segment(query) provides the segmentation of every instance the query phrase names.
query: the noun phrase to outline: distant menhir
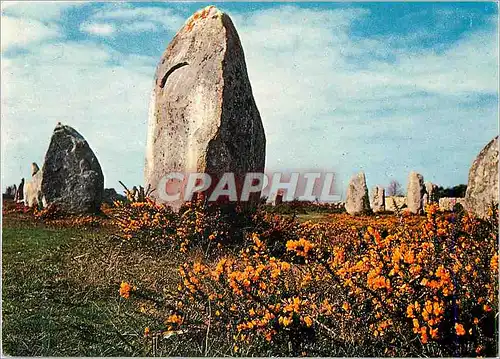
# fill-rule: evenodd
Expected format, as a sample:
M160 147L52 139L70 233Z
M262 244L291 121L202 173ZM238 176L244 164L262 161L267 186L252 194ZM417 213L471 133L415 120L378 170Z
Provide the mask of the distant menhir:
M26 205L44 207L54 203L63 212L76 214L83 213L90 213L99 211L104 191L104 177L97 158L85 139L73 128L59 123L54 130L45 158L42 169L38 170L36 163L32 165L32 177L26 187Z

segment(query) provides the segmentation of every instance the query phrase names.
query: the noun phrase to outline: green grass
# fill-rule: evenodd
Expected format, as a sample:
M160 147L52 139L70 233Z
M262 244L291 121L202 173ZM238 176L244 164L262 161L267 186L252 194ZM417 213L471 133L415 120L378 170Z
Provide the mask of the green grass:
M152 337L144 338L144 328L149 327L154 331L164 327L164 319L170 314L159 306L152 308L159 314L141 313L137 300L126 300L120 297L118 292L121 281L126 281L138 287L141 293L163 293L165 302L176 301L162 290L176 289L179 282L178 268L186 256L172 249L149 247L134 240L124 241L113 235L113 228L109 226L85 229L65 228L51 228L24 215L11 214L3 216L3 269L2 273L3 291L2 334L3 354L15 356L156 356L223 356L232 351L228 339L214 334L207 340L206 333L194 328L185 333L166 338L159 338L153 353ZM189 256L203 256L204 252L193 250ZM152 302L144 300L144 304L149 307Z
M134 313L129 302L118 297L118 278L102 277L99 283L89 271L88 263L92 264L93 260L84 260L89 256L98 257L96 250L103 250L94 244L106 240L93 232L70 229L52 229L34 226L30 227L4 222L2 252L3 269L2 273L3 323L2 333L4 354L19 356L120 356L147 355L142 331L146 323L139 315L131 318L129 313ZM100 259L113 257L103 252Z
M225 327L210 326L210 307L205 302L195 301L182 309L191 322L183 332L164 338L159 338L157 347L152 352L152 339L144 337L144 328L149 327L154 334L165 328L164 320L170 313L168 308L179 299L171 295L179 283L178 266L187 260L203 258L208 262L217 260L220 254L237 253L237 248L222 248L223 252L209 252L208 248L194 247L186 255L165 246L147 244L138 239L124 241L114 235L115 227L111 226L109 220L103 220L102 227L85 229L69 228L52 228L27 215L12 213L3 217L2 279L3 289L2 336L3 354L18 356L185 356L234 356L232 333ZM311 346L309 355L357 356L378 355L379 344L369 338L356 343L336 341L328 335ZM248 353L279 353L283 355L295 355L288 343L280 342L284 347L250 347ZM121 299L117 291L122 280L140 288L130 300ZM323 222L337 220L324 213L297 214L298 221ZM362 224L374 217L359 217L352 220ZM405 342L398 354L409 355L415 351L407 352ZM141 312L140 305L152 310L147 314ZM156 300L145 300L149 296Z
M159 254L132 243L124 243L112 236L105 228L89 229L61 228L50 228L17 215L3 216L2 259L3 264L2 279L2 336L4 354L18 356L136 356L151 355L151 343L143 335L144 327L154 325L150 318L139 312L132 302L119 297L118 291L121 280L129 281L143 289L159 292L164 288L175 288L178 282L177 269L182 260L173 252ZM173 338L163 342L157 354L166 355L188 355L199 356L206 353L203 340L199 344L198 333L183 337L182 343ZM301 221L309 220L318 221L327 217L322 214L306 214L298 216ZM216 346L209 351L214 355L221 354Z

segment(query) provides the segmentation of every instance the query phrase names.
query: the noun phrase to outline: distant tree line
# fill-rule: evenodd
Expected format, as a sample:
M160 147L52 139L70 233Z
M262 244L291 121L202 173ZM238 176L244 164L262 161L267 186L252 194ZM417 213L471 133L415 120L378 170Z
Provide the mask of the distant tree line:
M445 188L441 186L438 186L435 191L435 198L438 199L445 197L454 197L461 198L465 197L466 190L468 186L464 184L460 184L452 187ZM389 184L386 190L386 196L393 196L400 197L405 195L401 185L398 181L392 180Z
M401 197L405 195L402 188L401 184L397 181L396 180L392 180L389 184L386 191L386 196L392 196Z
M452 187L444 188L442 186L438 186L436 190L436 198L451 197L457 197L461 198L465 197L465 194L467 189L467 185L463 184L462 184L457 185Z

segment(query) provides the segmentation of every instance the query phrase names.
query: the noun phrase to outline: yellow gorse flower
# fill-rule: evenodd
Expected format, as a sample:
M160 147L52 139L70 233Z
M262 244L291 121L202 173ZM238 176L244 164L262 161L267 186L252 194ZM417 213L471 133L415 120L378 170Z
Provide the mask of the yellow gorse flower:
M210 316L210 325L231 333L238 352L249 353L263 341L281 345L278 341L296 332L310 332L314 338L332 332L342 341L362 342L368 334L383 342L388 338L401 337L407 342L416 343L424 349L460 337L461 341L475 340L489 317L496 312L498 256L494 229L485 230L484 223L464 214L460 216L438 213L437 205L426 206L426 216L405 216L353 217L346 214L336 214L318 223L307 222L299 223L288 217L257 213L252 220L261 221L249 233L240 251L236 253L217 248L215 258L193 260L190 254L186 255L186 262L179 268L180 282L174 302L183 302L182 313L196 307L195 326ZM209 223L210 216L194 206L179 214L180 223L169 219L162 211L148 204L135 205L137 213L122 231L135 237L144 231L168 230L169 238L185 251L200 238L218 242L225 232ZM186 325L193 319L180 313L170 315L166 321L171 326ZM451 298L455 298L456 309L461 322L449 328L450 314L453 310ZM158 211L144 216L143 211ZM124 286L123 295L131 291Z

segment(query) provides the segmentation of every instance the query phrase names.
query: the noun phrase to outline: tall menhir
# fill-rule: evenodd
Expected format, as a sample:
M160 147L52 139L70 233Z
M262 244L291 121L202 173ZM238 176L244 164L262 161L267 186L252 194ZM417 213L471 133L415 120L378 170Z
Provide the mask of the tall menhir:
M265 164L265 152L266 140L263 125L253 95L247 72L243 50L236 30L229 16L211 6L193 14L173 39L162 56L156 70L154 87L150 104L145 171L145 185L155 189L153 196L160 201L158 187L160 180L167 174L173 172L189 173L202 172L212 175L214 183L224 172L233 172L240 187L243 175L248 172L263 172ZM175 209L182 203L182 199L171 204Z

